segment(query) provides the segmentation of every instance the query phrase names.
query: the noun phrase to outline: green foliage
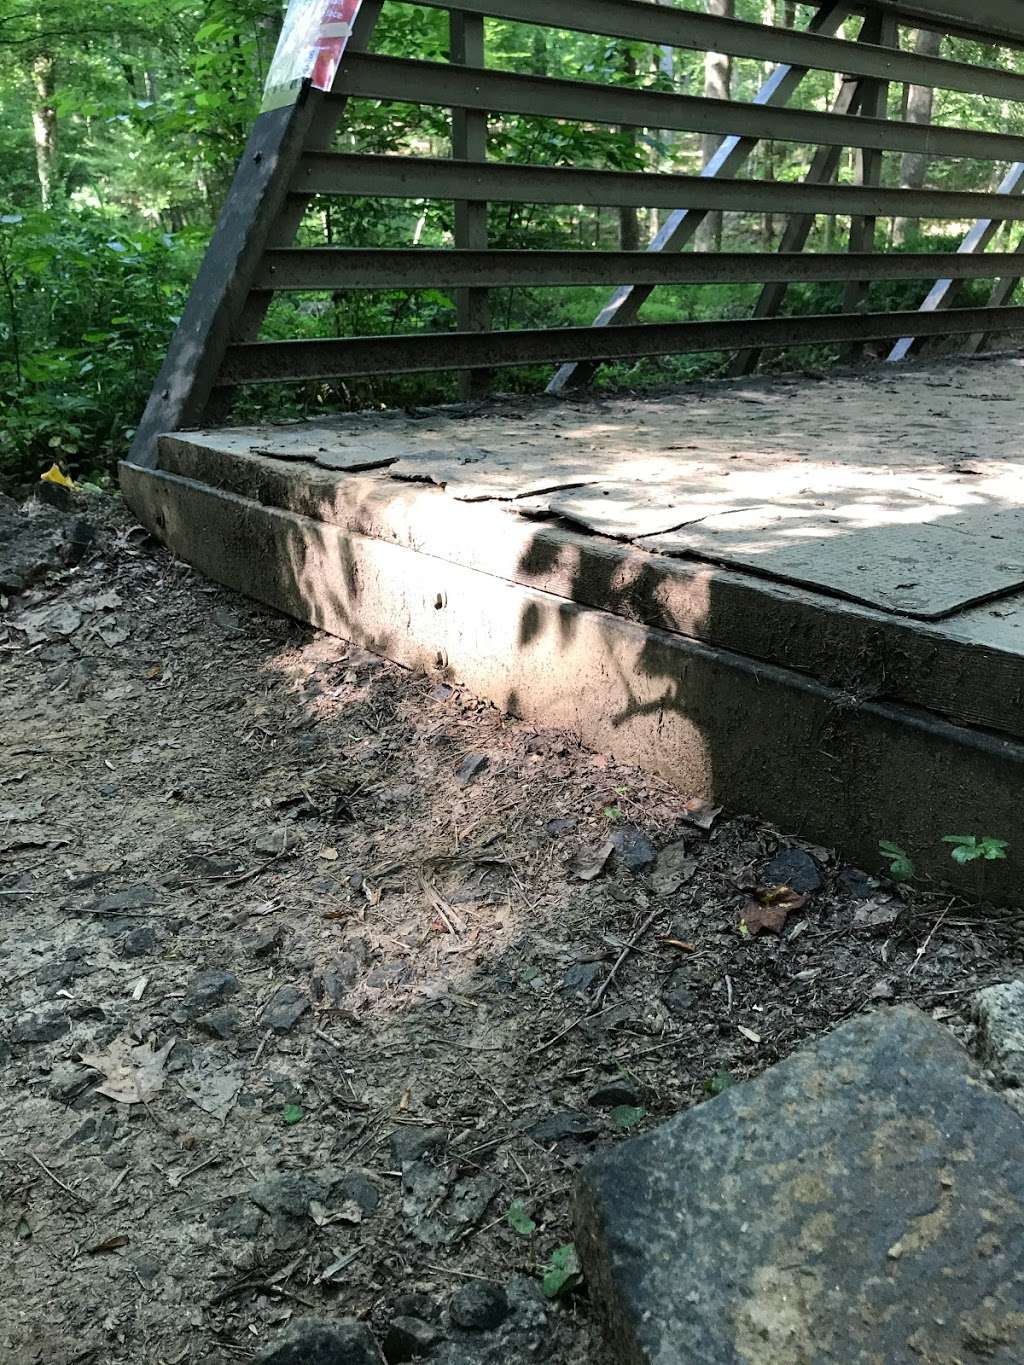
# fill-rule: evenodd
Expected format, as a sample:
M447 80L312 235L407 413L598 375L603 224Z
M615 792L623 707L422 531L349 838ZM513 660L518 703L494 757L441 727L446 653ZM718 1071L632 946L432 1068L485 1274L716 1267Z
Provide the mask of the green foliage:
M729 1071L722 1071L707 1079L704 1083L704 1090L710 1096L717 1096L737 1083L736 1079Z
M622 1131L627 1131L641 1122L646 1116L646 1111L643 1107L623 1104L615 1107L610 1111L611 1121L616 1128Z
M530 1217L525 1205L522 1200L513 1200L506 1213L506 1220L510 1228L519 1235L523 1237L530 1237L536 1230L538 1224Z
M1008 841L989 836L963 835L948 835L943 837L943 842L952 845L951 856L957 863L962 865L979 860L993 861L1005 859Z
M66 209L0 217L0 441L0 474L12 479L33 478L55 457L77 477L104 469L123 451L183 302L197 254L184 241L177 242L164 233L114 221L102 214Z
M542 1290L545 1296L553 1299L559 1297L579 1285L582 1280L582 1267L574 1244L566 1244L559 1247L553 1252L542 1279Z
M906 851L897 844L890 841L880 841L878 846L880 852L889 863L890 875L897 881L909 881L915 876L915 864Z

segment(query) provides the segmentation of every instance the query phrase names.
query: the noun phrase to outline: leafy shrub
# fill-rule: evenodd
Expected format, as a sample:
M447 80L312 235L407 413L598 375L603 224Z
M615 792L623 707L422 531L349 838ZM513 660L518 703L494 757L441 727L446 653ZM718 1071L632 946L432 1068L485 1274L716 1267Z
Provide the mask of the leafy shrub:
M13 483L36 476L40 467L56 458L75 473L86 477L108 469L124 450L139 416L196 267L198 244L134 226L129 231L96 212L72 212L66 208L0 216L0 480Z

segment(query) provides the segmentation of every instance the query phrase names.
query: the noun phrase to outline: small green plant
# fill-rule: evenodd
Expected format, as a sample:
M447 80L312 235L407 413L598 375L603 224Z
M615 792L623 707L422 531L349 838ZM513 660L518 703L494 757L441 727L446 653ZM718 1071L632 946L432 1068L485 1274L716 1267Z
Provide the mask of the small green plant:
M727 1071L721 1071L704 1081L704 1091L711 1097L722 1094L726 1090L737 1084L736 1077Z
M304 1109L299 1105L294 1103L290 1103L285 1105L282 1112L282 1116L285 1123L289 1125L294 1125L302 1121L305 1116Z
M640 1122L646 1115L646 1111L643 1107L625 1104L614 1107L611 1111L609 1116L614 1126L621 1131L627 1131Z
M891 841L881 840L878 846L880 852L889 864L890 875L897 881L909 881L915 876L915 866L913 861L904 849Z
M511 1229L519 1235L525 1237L531 1236L536 1230L537 1224L530 1216L522 1200L517 1199L512 1201L506 1213L506 1220Z
M546 1297L553 1299L577 1286L582 1281L582 1268L576 1248L574 1244L565 1244L554 1251L546 1268L542 1281L542 1291Z
M612 822L617 822L623 818L623 812L620 806L616 803L603 807L603 814L608 821Z
M943 837L943 842L952 845L951 856L956 863L963 865L980 860L992 861L1005 859L1008 841L991 836L961 835L948 835Z

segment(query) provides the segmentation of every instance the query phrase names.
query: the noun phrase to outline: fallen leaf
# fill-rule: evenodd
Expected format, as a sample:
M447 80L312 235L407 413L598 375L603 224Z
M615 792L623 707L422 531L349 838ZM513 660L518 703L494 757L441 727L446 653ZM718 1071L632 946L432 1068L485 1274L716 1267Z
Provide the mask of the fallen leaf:
M198 1051L193 1054L191 1069L176 1078L184 1094L198 1107L222 1121L230 1113L243 1082L243 1073L233 1065L221 1063L207 1051Z
M320 859L332 862L338 861L339 855L337 849L333 847L325 847L320 850L318 855Z
M697 867L696 859L687 856L684 841L680 840L666 846L659 851L657 865L651 875L650 882L652 891L657 895L668 895L673 893L692 878Z
M739 928L742 936L752 938L763 932L780 934L785 926L789 911L782 907L764 906L755 901L748 901L740 912Z
M87 1254L92 1255L108 1253L131 1244L129 1238L124 1234L113 1235L94 1245L87 1248Z
M568 864L569 871L581 881L588 882L597 878L603 871L615 847L614 842L609 839L597 848L586 846L578 851L570 860Z
M738 1031L746 1038L753 1043L758 1044L762 1041L761 1035L753 1030L742 1025L738 1025Z
M64 474L57 463L53 463L50 467L40 475L40 480L58 485L72 491L76 490L77 486L71 478Z
M713 806L709 801L699 798L693 798L684 803L683 819L696 827L706 831L710 830L721 813L723 806Z
M164 1084L166 1061L176 1042L173 1038L157 1050L150 1041L136 1045L128 1038L119 1038L114 1041L104 1053L81 1054L82 1063L104 1075L104 1083L96 1088L96 1092L123 1104L145 1103L158 1093Z
M669 947L688 952L692 952L697 951L696 945L685 941L670 937L663 937L658 940L660 946L665 947Z

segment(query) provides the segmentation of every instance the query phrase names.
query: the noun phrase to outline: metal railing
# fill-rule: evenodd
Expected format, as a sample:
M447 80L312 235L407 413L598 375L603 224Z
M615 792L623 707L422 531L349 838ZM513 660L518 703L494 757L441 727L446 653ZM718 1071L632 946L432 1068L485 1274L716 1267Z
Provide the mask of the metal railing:
M366 0L331 93L304 89L295 104L260 115L184 316L144 416L131 459L151 464L157 434L223 415L232 390L243 384L438 370L463 371L479 389L495 368L543 363L557 366L549 391L586 381L602 361L733 350L733 373L749 372L763 348L893 341L890 358L902 358L920 337L959 336L973 350L989 335L1024 330L1024 309L1007 306L1024 265L1021 253L986 251L1001 224L1024 220L1024 136L885 118L887 89L894 81L1024 103L1024 75L989 64L974 64L900 49L900 30L925 27L999 47L1024 45L1024 7L1012 0L887 0L820 3L803 30L769 27L636 0L411 0L450 15L450 63L374 55L370 39L385 0ZM487 17L775 64L752 100L741 101L485 68ZM487 160L487 121L491 114L719 136L723 141L700 175L505 164ZM455 300L458 332L272 342L257 339L275 290L450 289ZM453 248L296 247L292 244L307 207L317 196L445 200L455 205ZM662 223L646 251L501 250L488 247L488 205L501 203L660 210ZM359 154L331 149L351 98L451 109L452 158ZM508 286L606 285L614 291L590 326L505 331L492 325L488 291ZM762 290L750 318L640 324L640 307L659 285L760 283ZM884 152L969 159L1008 167L995 191L893 188L880 184ZM681 254L711 212L781 214L788 219L775 254L704 251ZM957 253L875 251L876 221L888 217L974 223ZM740 177L755 150L767 140L809 146L813 153L800 183ZM843 312L825 315L780 317L789 284L818 281L846 283ZM935 281L920 311L867 311L867 284L883 280ZM788 106L811 69L836 74L836 95L828 112ZM803 251L819 216L850 219L848 251ZM994 281L989 307L951 308L966 279ZM836 183L843 149L855 151L856 184ZM838 36L845 22L862 22L858 40Z

